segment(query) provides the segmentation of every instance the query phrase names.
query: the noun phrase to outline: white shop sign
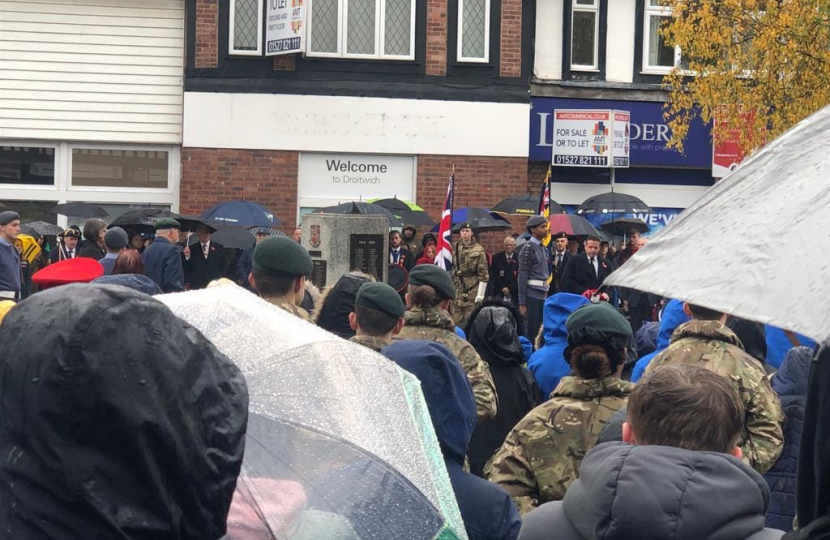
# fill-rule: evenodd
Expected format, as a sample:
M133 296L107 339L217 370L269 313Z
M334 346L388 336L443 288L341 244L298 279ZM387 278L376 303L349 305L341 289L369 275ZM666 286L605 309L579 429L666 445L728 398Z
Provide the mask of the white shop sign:
M630 114L626 111L602 110L570 110L556 109L554 112L552 165L557 166L598 167L628 167L630 150Z
M334 154L300 153L298 180L298 198L303 199L323 199L343 202L392 197L413 201L415 197L416 160L414 156L372 155L366 154Z

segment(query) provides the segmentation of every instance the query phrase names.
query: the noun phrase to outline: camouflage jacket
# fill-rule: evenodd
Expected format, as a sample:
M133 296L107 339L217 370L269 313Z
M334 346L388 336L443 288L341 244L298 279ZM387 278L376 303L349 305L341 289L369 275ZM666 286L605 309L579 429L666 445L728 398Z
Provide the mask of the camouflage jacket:
M647 373L661 366L671 364L687 364L706 368L729 379L739 393L745 409L745 426L739 445L742 450L745 462L762 474L772 466L782 452L783 446L783 436L782 425L784 417L778 397L772 389L763 367L758 361L745 352L739 339L731 330L718 321L693 320L679 326L672 335L670 346L654 358L647 369Z
M453 264L452 279L456 293L455 303L462 305L471 305L475 303L479 282L489 282L489 266L485 250L479 243L473 242L468 246L464 246L462 242L457 242L453 254Z
M625 405L634 385L615 377L588 380L570 376L562 379L549 400L531 411L511 430L502 446L485 467L485 477L510 493L522 516L545 502L562 500L568 487L578 478L582 459L595 444L603 427L614 413Z
M375 351L379 352L392 342L390 341L379 337L364 335L355 335L348 340L352 342L357 343Z
M277 307L311 324L315 324L312 318L306 310L292 303L285 301L281 302L273 301L267 298L262 298Z
M414 308L404 314L405 325L395 339L414 340L427 340L439 343L447 347L459 360L466 373L475 398L478 420L496 417L498 402L495 386L487 363L483 361L473 347L455 333L453 321L448 313L437 308L424 309Z

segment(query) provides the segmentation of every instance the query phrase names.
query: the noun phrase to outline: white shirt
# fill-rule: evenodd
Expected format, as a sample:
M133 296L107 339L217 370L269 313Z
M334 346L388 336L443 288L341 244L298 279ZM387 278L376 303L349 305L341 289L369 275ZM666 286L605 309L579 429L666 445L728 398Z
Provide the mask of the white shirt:
M208 240L208 241L202 244L201 244L204 257L207 258L209 252L210 244L210 240Z

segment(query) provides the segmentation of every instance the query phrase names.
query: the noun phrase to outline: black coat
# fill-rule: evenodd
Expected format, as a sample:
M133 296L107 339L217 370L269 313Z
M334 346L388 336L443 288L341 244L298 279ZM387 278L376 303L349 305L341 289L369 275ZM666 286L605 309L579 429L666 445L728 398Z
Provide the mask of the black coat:
M490 295L496 298L502 299L503 294L502 289L506 287L510 290L510 297L513 302L518 303L518 259L515 251L508 262L506 252L500 252L493 256L490 268L490 283L492 287Z
M551 263L553 266L553 276L554 274L553 282L552 293L561 291L561 286L562 278L566 265L573 255L571 252L566 249L563 255L561 264L557 266L555 262L557 255L555 248L551 250Z
M211 241L207 258L203 254L201 244L198 242L190 246L190 251L191 255L189 260L183 260L183 267L185 274L185 281L190 284L190 289L200 289L204 288L212 281L221 278L224 265L224 249L222 245Z
M64 246L58 245L50 252L49 259L50 263L54 263L60 260L64 260L68 258L67 251ZM74 256L78 258L80 245L76 245L74 252Z
M145 275L151 279L166 293L185 291L182 258L177 247L169 242L166 238L157 237L153 243L142 254L145 267Z
M611 266L606 259L597 256L598 266L598 276L590 264L586 253L580 253L570 258L564 269L562 280L562 292L582 295L587 290L598 289L612 270Z
M97 243L87 240L82 240L76 248L76 257L84 257L99 260L105 256L106 250L102 249Z
M397 264L399 264L404 267L409 272L415 264L416 259L412 252L405 247L401 246L398 260ZM392 250L390 247L389 254L389 264L395 264L392 261Z

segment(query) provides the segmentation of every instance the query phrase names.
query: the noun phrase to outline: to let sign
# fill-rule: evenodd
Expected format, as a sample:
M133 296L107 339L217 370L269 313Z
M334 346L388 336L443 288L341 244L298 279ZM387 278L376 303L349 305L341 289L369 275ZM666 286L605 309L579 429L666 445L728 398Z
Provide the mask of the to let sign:
M305 21L305 13L304 0L266 0L267 4L265 38L266 36L266 56L271 56L301 52L303 48L303 41Z
M552 164L558 166L595 167L628 167L630 150L630 114L625 111L603 110L562 110L558 109L554 111Z

